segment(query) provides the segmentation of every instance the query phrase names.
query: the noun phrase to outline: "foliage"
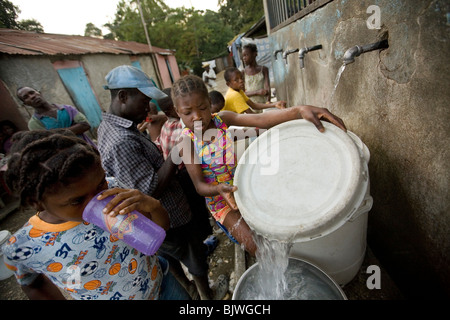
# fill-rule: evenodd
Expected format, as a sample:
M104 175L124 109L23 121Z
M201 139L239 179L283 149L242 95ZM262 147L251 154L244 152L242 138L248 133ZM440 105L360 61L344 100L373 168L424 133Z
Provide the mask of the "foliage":
M172 49L176 49L177 60L180 64L189 66L201 74L201 61L209 60L227 53L227 42L235 36L231 27L224 24L218 13L209 10L203 11L185 7L177 8L170 8L161 0L140 0L142 12L152 46ZM122 0L118 5L114 21L105 25L111 32L104 37L125 41L147 42L137 0L126 1Z
M19 29L24 30L31 31L41 33L45 32L44 31L44 29L41 23L34 19L24 19L26 20L21 20L17 23L19 23Z
M19 8L11 3L10 1L6 0L0 0L0 28L19 29L19 25L17 21L16 22L17 17L20 12Z
M84 35L85 36L95 37L102 38L102 30L94 25L93 23L89 23L87 24L86 25Z
M264 15L263 0L218 0L220 5L219 14L224 22L228 25L232 27L234 34L239 34L247 30L255 23L261 19Z
M37 20L33 19L29 19L17 21L18 14L21 12L19 8L11 3L10 1L6 0L0 0L0 28L4 28L24 30L38 32L44 32L43 26Z

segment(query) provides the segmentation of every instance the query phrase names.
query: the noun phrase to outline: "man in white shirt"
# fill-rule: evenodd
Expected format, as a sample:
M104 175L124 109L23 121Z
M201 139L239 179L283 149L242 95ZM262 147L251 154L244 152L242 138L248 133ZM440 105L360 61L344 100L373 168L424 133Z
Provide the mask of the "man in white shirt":
M217 87L217 83L215 82L216 78L216 75L213 69L211 68L210 67L209 63L204 63L202 66L205 70L202 75L202 78L205 83L206 84L209 91L212 90L213 90Z

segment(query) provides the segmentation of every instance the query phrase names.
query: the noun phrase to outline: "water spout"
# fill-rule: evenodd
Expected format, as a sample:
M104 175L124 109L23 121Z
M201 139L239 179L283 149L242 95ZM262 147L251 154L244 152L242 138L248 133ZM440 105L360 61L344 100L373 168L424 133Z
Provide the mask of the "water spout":
M299 56L300 68L303 69L304 67L304 57L308 52L317 50L322 49L322 45L315 45L317 46L307 47L303 48L299 50Z
M279 52L283 52L283 49L279 49L275 51L274 54L274 59L277 60L277 55Z
M362 46L357 45L348 49L345 53L343 59L343 64L346 65L354 62L356 57L364 53L376 50L380 50L385 49L389 47L388 40L382 40L382 41Z
M283 59L284 59L286 64L287 64L287 56L291 54L299 51L298 47L297 49L293 49L284 51L282 55Z

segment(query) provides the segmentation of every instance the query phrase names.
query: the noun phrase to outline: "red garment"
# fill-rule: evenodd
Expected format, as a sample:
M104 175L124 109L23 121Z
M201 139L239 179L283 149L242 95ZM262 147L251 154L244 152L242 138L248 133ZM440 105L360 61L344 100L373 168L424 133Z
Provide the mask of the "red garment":
M158 139L163 155L165 161L169 155L171 150L177 143L183 128L182 124L180 119L173 118L169 118L164 124L161 129L160 137L159 135Z

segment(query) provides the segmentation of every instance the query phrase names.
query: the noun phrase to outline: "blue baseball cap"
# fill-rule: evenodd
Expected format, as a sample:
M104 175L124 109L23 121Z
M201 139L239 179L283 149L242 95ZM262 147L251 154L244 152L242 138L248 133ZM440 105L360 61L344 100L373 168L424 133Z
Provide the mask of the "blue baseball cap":
M150 98L157 99L161 99L167 97L167 95L156 87L153 83L151 79L141 70L135 67L128 65L123 65L115 68L110 71L106 76L107 85L103 86L107 90L115 89L132 88L136 88L144 94Z

